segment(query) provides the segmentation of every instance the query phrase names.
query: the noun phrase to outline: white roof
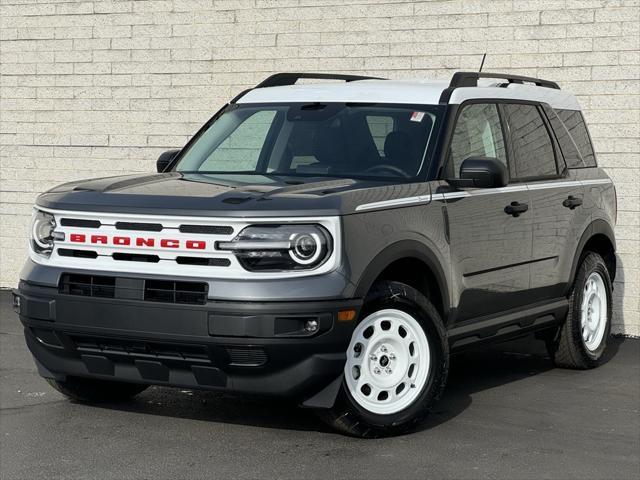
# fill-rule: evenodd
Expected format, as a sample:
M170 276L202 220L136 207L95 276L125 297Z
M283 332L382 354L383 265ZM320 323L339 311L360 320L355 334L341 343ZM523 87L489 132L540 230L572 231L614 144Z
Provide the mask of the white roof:
M575 96L563 90L524 84L511 83L508 87L497 87L494 82L492 85L486 86L456 88L452 93L449 103L458 104L470 99L517 99L541 102L549 104L552 108L574 110L582 110Z
M449 81L427 80L360 80L348 82L326 82L273 87L257 88L251 90L239 99L237 103L278 103L301 102L333 102L417 104L439 104L441 94L449 85ZM449 104L458 104L471 99L515 99L545 102L555 108L575 110L580 110L580 106L573 95L563 90L513 83L506 87L498 87L495 80L481 80L478 87L461 87L454 90L449 100Z

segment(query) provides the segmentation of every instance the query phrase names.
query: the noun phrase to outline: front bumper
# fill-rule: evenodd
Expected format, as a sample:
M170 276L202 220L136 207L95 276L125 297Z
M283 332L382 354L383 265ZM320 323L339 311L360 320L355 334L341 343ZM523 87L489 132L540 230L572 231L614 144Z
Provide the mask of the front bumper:
M361 300L302 301L290 302L227 302L207 300L203 305L167 303L135 299L87 297L62 293L57 287L36 285L23 281L14 293L14 306L24 327L27 344L35 359L41 375L60 380L72 376L203 389L224 390L254 394L275 395L303 399L313 395L341 375L346 351L356 321L341 322L336 319L340 310L360 310ZM310 335L303 327L310 319L318 323L318 331Z

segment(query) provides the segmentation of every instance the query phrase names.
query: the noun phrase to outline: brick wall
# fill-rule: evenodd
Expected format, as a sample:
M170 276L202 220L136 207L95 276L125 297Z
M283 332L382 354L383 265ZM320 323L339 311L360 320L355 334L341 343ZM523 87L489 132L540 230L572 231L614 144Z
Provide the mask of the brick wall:
M155 157L167 147L181 146L206 118L230 97L275 71L339 71L397 77L448 78L454 70L478 68L482 52L488 52L485 70L514 72L553 79L577 94L585 110L601 165L605 167L617 185L619 211L617 233L620 262L615 294L615 331L640 335L639 303L640 291L640 131L640 4L638 0L479 0L455 1L351 0L151 0L128 1L0 0L0 152L1 156L0 223L1 287L15 286L25 254L30 208L37 193L61 182L88 177L154 170Z

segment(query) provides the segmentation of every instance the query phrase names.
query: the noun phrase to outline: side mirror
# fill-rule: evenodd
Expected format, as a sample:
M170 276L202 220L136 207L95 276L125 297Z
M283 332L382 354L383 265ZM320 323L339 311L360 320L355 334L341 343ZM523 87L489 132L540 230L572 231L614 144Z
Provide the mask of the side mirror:
M169 150L161 154L157 160L156 164L157 172L160 173L164 172L165 170L170 164L175 157L181 150Z
M490 157L469 157L463 161L460 170L460 179L447 179L447 182L456 187L479 188L498 188L507 185L508 181L508 172L506 166L496 158Z

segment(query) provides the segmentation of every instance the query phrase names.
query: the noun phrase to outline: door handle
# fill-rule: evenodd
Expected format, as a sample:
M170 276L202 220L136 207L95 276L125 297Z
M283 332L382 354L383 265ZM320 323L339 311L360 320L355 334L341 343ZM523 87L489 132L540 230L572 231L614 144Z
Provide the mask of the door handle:
M528 204L516 202L512 202L511 204L506 206L504 210L507 214L514 216L512 217L517 217L522 213L526 212L529 208Z
M570 196L562 202L563 206L568 208L572 210L581 205L582 205L583 201L582 198L578 198L570 195Z

